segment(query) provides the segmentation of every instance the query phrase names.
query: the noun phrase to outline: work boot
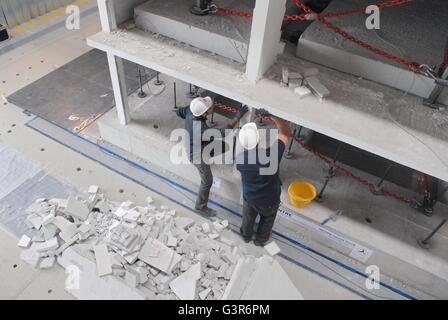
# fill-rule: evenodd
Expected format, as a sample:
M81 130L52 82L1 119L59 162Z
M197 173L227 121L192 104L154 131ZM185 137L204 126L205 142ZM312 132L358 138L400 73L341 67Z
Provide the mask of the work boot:
M212 217L216 217L217 213L216 211L206 206L206 207L199 209L201 208L196 208L197 212L203 216L206 217L210 218Z
M242 228L240 228L240 234L243 239L245 243L249 243L252 239L252 237L248 237L244 236Z
M259 247L263 247L267 244L269 240L262 242L258 240L254 240L254 245Z

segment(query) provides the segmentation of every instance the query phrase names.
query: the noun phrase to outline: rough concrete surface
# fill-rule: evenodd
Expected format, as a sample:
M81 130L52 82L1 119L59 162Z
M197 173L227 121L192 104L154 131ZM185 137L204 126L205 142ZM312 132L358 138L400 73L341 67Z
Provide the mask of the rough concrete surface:
M332 23L357 38L377 48L406 60L438 67L442 63L448 28L448 6L445 0L427 0L423 1L415 1L389 8L381 9L380 14L380 30L367 30L366 25L367 14L358 14L327 19ZM427 97L432 90L433 86L432 80L415 78L412 71L393 61L377 55L340 36L319 22L314 22L301 36L297 50L297 55L310 61L382 83L407 91L422 97ZM371 5L373 1L363 0L340 0L331 2L324 12L336 12ZM439 102L448 104L445 93Z
M226 15L219 13L203 16L192 15L189 10L193 3L182 0L151 0L139 6L135 10L135 23L139 28L169 37L201 49L209 51L242 63L246 62L248 51L248 46L250 35L251 23L251 19L245 19ZM234 1L224 0L216 5L247 11L253 10L254 0L238 1Z

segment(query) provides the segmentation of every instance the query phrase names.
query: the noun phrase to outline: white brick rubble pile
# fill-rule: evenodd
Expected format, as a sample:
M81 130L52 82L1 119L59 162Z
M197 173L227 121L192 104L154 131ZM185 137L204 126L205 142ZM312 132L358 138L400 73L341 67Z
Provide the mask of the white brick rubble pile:
M150 197L145 206L137 206L131 202L117 203L106 199L99 191L98 187L92 185L86 197L71 197L67 199L39 199L27 209L27 221L34 231L34 236L23 235L18 244L23 250L21 258L36 268L52 268L57 261L64 266L63 255L71 255L75 251L96 264L95 278L107 279L111 277L118 279L124 284L145 294L145 298L154 299L221 299L224 294L238 262L250 257L243 247L236 245L223 235L228 227L228 221L216 220L199 224L190 218L177 216L176 211L164 206L156 207Z

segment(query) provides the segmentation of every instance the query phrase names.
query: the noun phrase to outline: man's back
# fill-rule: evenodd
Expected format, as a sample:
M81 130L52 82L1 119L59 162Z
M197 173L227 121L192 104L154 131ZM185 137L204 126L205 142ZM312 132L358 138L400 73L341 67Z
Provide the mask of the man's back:
M281 188L281 182L279 176L279 166L285 149L285 145L283 141L277 140L273 146L265 150L260 150L256 149L244 152L237 156L237 168L240 172L242 177L243 191L244 200L253 205L266 206L275 205L280 202Z

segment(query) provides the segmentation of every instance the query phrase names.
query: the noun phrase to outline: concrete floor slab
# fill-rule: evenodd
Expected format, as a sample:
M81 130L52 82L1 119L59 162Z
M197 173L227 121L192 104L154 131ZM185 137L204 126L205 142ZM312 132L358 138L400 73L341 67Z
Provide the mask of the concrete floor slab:
M200 49L206 50L242 63L246 63L248 52L248 48L251 26L251 19L243 19L220 13L203 16L192 15L189 11L193 3L182 0L150 0L139 6L135 10L135 20L136 24L139 28L169 37L188 44ZM237 10L252 12L255 5L255 1L251 0L238 1L232 0L222 0L216 3L219 7L227 7Z
M362 14L330 18L329 21L350 34L374 47L395 55L400 58L431 66L440 66L443 60L447 32L448 6L445 0L431 0L427 1L416 1L393 7L380 10L380 29L367 30L366 25L366 15ZM375 54L370 51L343 38L319 22L314 22L301 36L297 49L297 55L304 59L345 72L381 83L426 98L430 95L434 87L434 81L428 78L416 77L412 71L393 61ZM371 5L371 0L340 0L331 2L324 12L336 12ZM448 89L444 88L445 92L438 101L448 106L448 100L446 96Z

